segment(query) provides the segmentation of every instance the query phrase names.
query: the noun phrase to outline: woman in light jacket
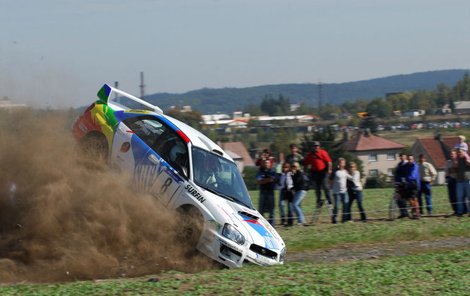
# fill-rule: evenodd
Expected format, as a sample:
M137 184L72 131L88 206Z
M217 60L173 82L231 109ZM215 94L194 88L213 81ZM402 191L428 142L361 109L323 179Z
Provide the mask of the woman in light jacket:
M363 206L363 185L362 185L360 172L357 170L357 166L355 162L349 162L349 173L353 179L348 180L348 184L349 208L349 215L351 215L352 206L353 201L356 200L362 222L366 222L367 219L364 207ZM349 217L351 220L351 216Z

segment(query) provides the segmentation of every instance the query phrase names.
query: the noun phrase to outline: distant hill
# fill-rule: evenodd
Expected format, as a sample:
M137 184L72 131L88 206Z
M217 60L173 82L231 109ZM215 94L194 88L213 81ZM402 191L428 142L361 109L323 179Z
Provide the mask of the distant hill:
M317 106L318 102L319 84L303 83L301 84L285 84L269 85L241 88L227 88L213 89L205 88L180 94L158 93L146 96L145 99L153 104L160 106L163 110L167 110L170 106L176 105L180 106L191 105L193 109L206 114L218 112L230 112L242 109L250 103L260 103L263 97L269 93L276 97L280 94L289 98L292 103L303 102L311 106ZM387 77L353 82L339 83L322 83L323 102L337 104L357 99L372 99L378 97L383 97L386 93L421 90L433 90L440 82L452 87L458 80L463 79L463 75L470 70L443 70L391 76Z

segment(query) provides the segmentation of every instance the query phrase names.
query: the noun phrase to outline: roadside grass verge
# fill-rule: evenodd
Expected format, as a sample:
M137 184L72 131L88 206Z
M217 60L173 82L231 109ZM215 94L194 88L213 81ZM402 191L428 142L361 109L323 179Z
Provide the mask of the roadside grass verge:
M470 280L470 249L443 253L438 252L407 256L392 257L362 261L352 261L324 264L302 263L291 263L281 266L266 267L250 266L240 269L210 270L195 274L189 274L171 271L157 275L153 282L146 281L151 277L144 277L133 279L123 279L79 282L59 284L29 284L13 285L0 287L0 294L5 295L195 295L468 295L468 284Z
M470 217L456 218L451 218L424 218L418 221L412 220L384 221L365 223L325 224L321 224L313 226L303 227L279 228L279 233L286 243L288 252L287 255L291 252L332 248L348 245L352 247L356 245L387 243L406 241L412 241L435 240L451 237L470 237Z

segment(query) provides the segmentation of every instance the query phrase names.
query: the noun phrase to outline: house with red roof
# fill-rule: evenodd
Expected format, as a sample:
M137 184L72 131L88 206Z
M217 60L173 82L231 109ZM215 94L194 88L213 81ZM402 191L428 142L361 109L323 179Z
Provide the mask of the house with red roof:
M241 142L226 142L224 143L219 143L219 144L223 150L227 152L232 158L237 165L238 168L240 172L243 172L245 166L250 166L254 167L256 165L255 164L244 144Z
M428 162L432 164L436 169L438 173L438 176L436 180L437 184L445 184L445 168L447 160L450 155L450 151L454 148L455 144L459 143L459 136L454 136L440 137L439 135L435 137L418 138L412 147L412 151L413 155L417 158L420 154L424 154Z
M389 177L393 176L394 169L398 162L398 155L405 147L404 145L378 136L366 131L354 134L350 139L345 140L343 144L343 149L353 154L362 161L365 175L367 177L377 177L385 173Z

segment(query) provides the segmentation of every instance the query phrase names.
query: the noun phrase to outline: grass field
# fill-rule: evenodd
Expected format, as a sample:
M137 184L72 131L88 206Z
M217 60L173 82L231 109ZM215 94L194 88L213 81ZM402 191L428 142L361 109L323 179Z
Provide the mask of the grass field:
M365 261L353 261L325 264L301 263L291 263L283 266L265 267L250 266L242 269L232 270L210 270L194 274L186 274L178 272L168 272L153 277L151 282L148 277L99 281L91 281L61 284L33 285L17 285L0 288L1 295L469 295L468 284L470 280L470 250L441 253L438 252Z
M271 267L248 266L242 269L213 269L194 274L172 271L131 279L119 279L77 282L57 284L33 284L23 283L0 286L0 295L451 295L469 295L470 271L470 248L468 243L461 246L452 246L452 239L470 238L470 217L457 218L444 216L452 211L447 200L446 187L435 187L433 196L435 216L414 220L405 219L390 221L386 221L388 204L393 189L367 189L363 197L370 222L364 223L330 224L328 215L325 210L318 224L305 227L296 226L287 228L279 226L277 228L287 244L288 258L303 253L324 252L326 260L316 262L308 259L289 261L284 265ZM386 249L400 244L402 249L392 255L370 256L366 259L342 259L334 258L334 250L340 248L344 252L363 248ZM302 205L307 215L313 213L315 201L311 190ZM424 242L446 240L446 247L432 247ZM252 197L257 205L258 192L252 191ZM354 212L354 218L358 219L358 214Z

